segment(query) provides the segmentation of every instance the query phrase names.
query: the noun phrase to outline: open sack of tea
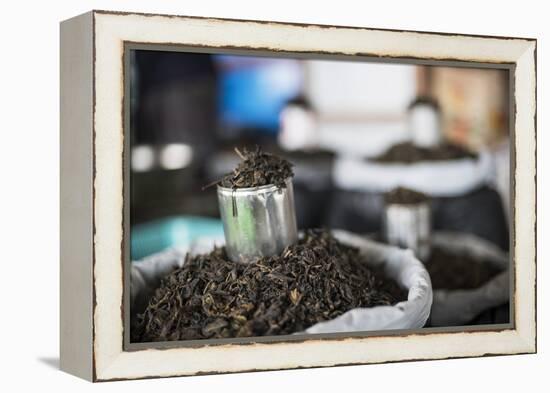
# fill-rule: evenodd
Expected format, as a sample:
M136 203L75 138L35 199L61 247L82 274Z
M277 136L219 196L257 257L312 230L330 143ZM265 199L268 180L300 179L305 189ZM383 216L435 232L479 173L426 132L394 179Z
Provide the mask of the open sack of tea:
M432 302L432 290L429 276L422 263L413 256L412 252L377 243L344 231L332 231L335 241L355 249L369 269L380 271L399 286L404 294L403 299L393 303L385 300L384 295L376 294L369 295L377 305L372 307L362 307L350 309L331 319L320 319L323 321L294 331L282 330L273 334L312 333L366 331L393 329L409 329L422 327L428 319ZM183 267L186 260L186 251L195 255L205 252L207 248L203 242L199 247L192 247L188 250L170 249L142 260L133 262L131 270L131 307L133 318L145 308L153 295L163 279L176 269ZM220 318L209 322L207 326L203 326L199 337L195 337L187 326L184 335L181 331L171 335L161 331L161 339L205 338L210 330L224 328L228 321ZM263 313L267 315L274 311L269 306L250 304L242 304L234 309L228 304L226 315L232 315L238 323L239 314L245 307L256 308L256 314ZM292 306L298 304L302 298L307 299L307 295L299 293L298 289L289 287L287 295L290 300L288 310L278 310L285 319L292 318ZM238 280L244 278L231 271L224 280ZM200 298L196 301L202 302L202 307L214 307L209 299ZM173 326L177 317L168 317L170 325L166 329L180 329ZM255 336L241 329L240 336ZM193 285L197 285L191 274L187 280ZM177 290L186 291L192 290L183 285ZM270 330L260 330L263 334L270 335ZM163 296L157 296L154 301L160 302ZM262 274L262 266L254 274ZM182 325L180 315L176 326ZM247 272L246 265L240 265L245 266L240 272ZM313 264L305 269L319 267ZM157 340L155 336L144 341ZM198 267L208 266L208 261ZM339 291L338 284L332 289ZM312 292L320 289L311 287ZM307 255L309 250L302 249ZM267 273L272 276L279 273ZM335 272L330 272L336 278ZM270 291L269 287L263 290ZM326 315L331 315L325 310Z
M432 248L439 256L431 255L441 266L427 266L428 270L432 272L433 298L433 303L429 322L430 326L457 326L467 324L485 310L505 304L509 301L509 293L510 279L508 267L509 263L508 255L491 243L473 235L460 233L442 232L435 232L431 237Z
M411 250L405 250L375 242L345 231L333 230L334 236L343 243L357 248L373 268L382 268L387 277L394 279L402 287L408 291L407 300L391 306L380 306L369 308L361 308L353 309L332 320L318 323L307 329L306 333L324 333L380 330L393 329L410 329L423 327L429 317L433 294L429 276L421 262L416 259Z
M336 185L343 190L351 190L369 192L386 192L398 187L404 187L413 189L431 196L449 197L462 195L492 181L495 169L493 159L489 153L483 152L475 156L467 156L450 159L432 160L418 160L403 162L398 162L370 159L364 159L351 156L337 159L333 169L333 178Z

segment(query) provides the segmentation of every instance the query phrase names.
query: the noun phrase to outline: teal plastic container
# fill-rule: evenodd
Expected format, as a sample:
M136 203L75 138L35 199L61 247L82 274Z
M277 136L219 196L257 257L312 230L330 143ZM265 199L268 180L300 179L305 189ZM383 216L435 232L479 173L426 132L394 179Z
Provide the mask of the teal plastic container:
M131 246L131 260L138 260L150 255L161 251L167 248L175 247L188 248L198 239L207 237L216 238L223 238L224 235L222 221L218 219L190 216L176 216L153 221L132 227L130 240Z

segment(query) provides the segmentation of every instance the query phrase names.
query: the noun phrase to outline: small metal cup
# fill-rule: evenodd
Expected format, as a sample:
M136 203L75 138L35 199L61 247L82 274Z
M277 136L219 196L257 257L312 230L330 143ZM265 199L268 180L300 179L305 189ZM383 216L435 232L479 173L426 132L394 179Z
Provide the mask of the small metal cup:
M385 208L383 219L385 240L391 245L395 245L399 247L411 249L420 260L424 261L430 256L431 248L430 240L431 226L431 216L430 207L428 201L416 204L387 204Z
M273 185L250 188L241 188L235 189L218 186L217 191L220 213L223 223L227 254L232 261L249 262L261 257L277 255L282 252L284 248L296 242L298 238L292 181L289 177L285 182L286 187L280 189Z

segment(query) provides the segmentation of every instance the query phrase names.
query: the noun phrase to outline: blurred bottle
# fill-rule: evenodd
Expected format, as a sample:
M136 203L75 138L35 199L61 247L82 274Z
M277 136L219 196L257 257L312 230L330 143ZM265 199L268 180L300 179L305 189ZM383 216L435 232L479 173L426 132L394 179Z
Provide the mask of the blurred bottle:
M283 149L288 151L307 150L318 147L317 122L317 116L310 103L304 96L299 96L287 102L280 115L280 130L278 134L278 143Z
M411 134L412 143L417 146L427 148L439 145L443 139L441 124L441 111L437 102L432 98L425 96L419 96L408 106L408 117L409 127Z

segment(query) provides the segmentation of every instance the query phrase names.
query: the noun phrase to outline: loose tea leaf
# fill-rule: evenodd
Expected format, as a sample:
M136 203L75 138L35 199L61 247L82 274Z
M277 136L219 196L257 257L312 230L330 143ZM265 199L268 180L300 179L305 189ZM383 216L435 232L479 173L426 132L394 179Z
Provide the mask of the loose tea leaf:
M411 205L426 202L430 199L428 196L422 193L403 187L399 187L392 190L384 195L384 200L386 204L394 204Z
M433 248L430 258L425 264L426 268L430 275L433 289L445 289L449 290L470 289L478 288L490 280L503 270L485 261L474 261L470 255L459 255L448 252L440 248Z
M241 188L256 187L273 184L279 188L284 188L286 179L293 176L292 164L286 160L277 156L263 152L258 145L254 150L243 149L241 153L238 149L234 149L243 161L230 173L223 177L221 181L219 182L221 186L229 188Z
M138 316L138 323L132 333L132 340L141 342L214 338L244 337L289 334L302 331L316 323L332 319L353 308L393 304L406 299L407 293L394 282L382 276L380 272L370 270L358 250L342 244L327 231L309 230L297 244L288 247L278 256L263 258L249 264L230 262L223 248L217 248L210 253L187 258L184 266L166 277L149 303L144 313Z
M468 158L477 158L477 155L472 153L461 147L453 144L446 143L433 148L426 148L417 146L409 142L397 144L388 149L385 153L373 159L373 161L381 163L413 163L425 161L440 161L461 159Z

